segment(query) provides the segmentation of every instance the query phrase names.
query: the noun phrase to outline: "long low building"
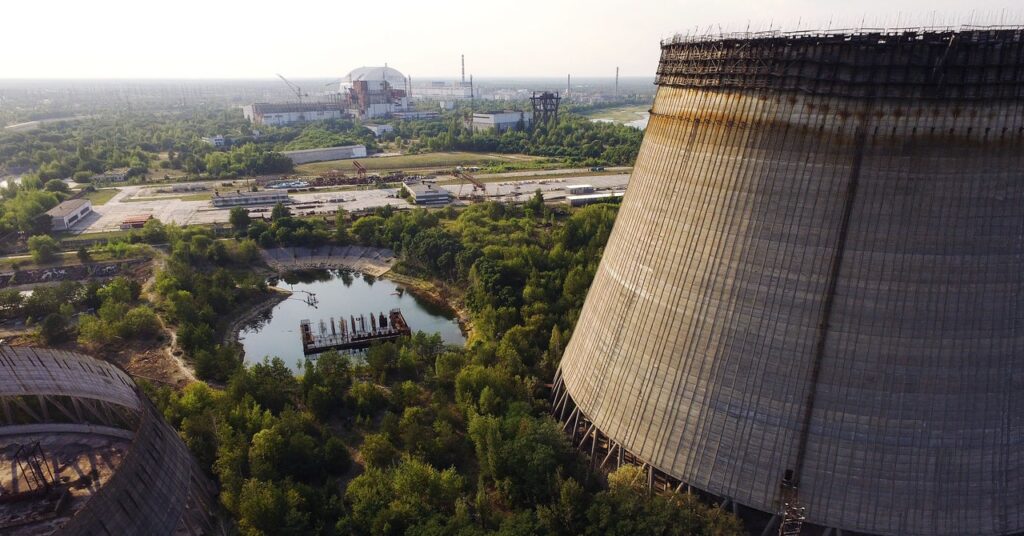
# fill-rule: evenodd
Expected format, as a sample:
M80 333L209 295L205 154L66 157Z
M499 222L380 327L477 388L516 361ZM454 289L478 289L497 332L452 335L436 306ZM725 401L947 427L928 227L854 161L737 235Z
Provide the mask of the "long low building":
M615 200L615 201L619 200L624 196L624 192L609 192L607 193L595 193L579 195L570 195L566 196L566 201L569 206L574 207L584 206L590 204Z
M451 198L451 193L445 189L429 183L417 183L413 184L404 184L403 187L410 195L412 200L415 204L445 204L450 202Z
M319 102L311 103L256 103L242 107L244 117L254 124L273 125L278 125L335 119L342 119L348 115L340 104Z
M362 158L367 156L367 151L365 145L352 145L348 146L344 146L303 150L285 151L281 153L291 159L294 164L358 158Z
M281 191L260 191L258 192L247 192L231 193L220 195L215 195L211 201L215 208L255 205L265 205L281 203L289 203L291 199L287 192Z
M86 199L72 199L63 202L45 213L51 218L51 229L54 231L65 231L71 228L85 217L92 212L92 206L90 201Z

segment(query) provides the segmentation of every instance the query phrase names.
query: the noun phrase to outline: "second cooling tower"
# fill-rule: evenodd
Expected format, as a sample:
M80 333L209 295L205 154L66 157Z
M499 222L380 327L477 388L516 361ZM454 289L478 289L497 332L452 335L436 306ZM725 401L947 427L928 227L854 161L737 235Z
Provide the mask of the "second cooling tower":
M759 36L708 40L677 39L663 44L656 99L626 197L555 382L555 411L596 463L631 461L645 465L652 482L680 489L690 487L753 510L778 514L784 498L804 505L808 524L874 534L1008 534L1024 531L1024 55L1024 34L1018 29Z

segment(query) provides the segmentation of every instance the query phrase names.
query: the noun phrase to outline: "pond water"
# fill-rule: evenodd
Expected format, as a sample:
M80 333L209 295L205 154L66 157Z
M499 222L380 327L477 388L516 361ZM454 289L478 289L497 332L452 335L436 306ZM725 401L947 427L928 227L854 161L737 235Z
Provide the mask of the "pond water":
M291 296L241 329L239 333L239 341L243 346L246 363L258 362L265 356L281 357L293 370L298 370L298 364L304 361L299 326L301 320L308 319L316 332L321 319L328 323L331 317L349 319L350 315L389 313L392 308L400 308L409 326L414 332L439 333L444 343L462 345L465 340L453 312L432 302L419 298L391 280L349 271L318 271L292 272L279 280L271 280L269 284L292 292ZM315 296L315 305L309 301L310 294Z

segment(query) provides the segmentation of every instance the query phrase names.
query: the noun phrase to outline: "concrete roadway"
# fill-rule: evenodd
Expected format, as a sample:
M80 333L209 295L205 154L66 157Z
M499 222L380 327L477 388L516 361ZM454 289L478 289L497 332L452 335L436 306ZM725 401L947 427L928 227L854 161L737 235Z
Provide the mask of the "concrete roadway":
M96 212L75 225L73 232L81 234L119 230L122 221L130 216L150 214L162 222L182 225L224 223L228 221L229 209L214 208L208 200L188 201L169 196L161 199L132 200L135 196L150 197L152 186L124 186L120 192L103 205L93 207ZM538 188L544 193L546 198L552 200L564 197L564 186L571 184L589 184L600 190L623 190L628 182L629 174L601 175L583 175L554 179L537 179L521 181L492 182L487 184L488 198L506 201L526 201ZM412 208L409 204L397 196L397 188L326 192L308 192L292 194L293 205L316 204L314 208L294 210L301 213L329 214L336 212L339 207L351 212L390 205L400 208ZM470 186L444 185L454 195L469 195L472 190Z

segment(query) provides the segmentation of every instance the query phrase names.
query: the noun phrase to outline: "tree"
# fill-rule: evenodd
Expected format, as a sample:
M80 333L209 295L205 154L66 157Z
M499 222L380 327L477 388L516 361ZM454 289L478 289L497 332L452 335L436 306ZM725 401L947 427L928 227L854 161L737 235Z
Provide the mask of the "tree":
M387 343L376 344L372 346L367 350L366 359L366 363L376 374L379 380L383 382L390 373L394 371L398 363L399 353L398 348L394 343Z
M55 344L66 341L69 337L69 333L68 320L66 316L60 313L51 313L44 318L40 325L39 335L46 344Z
M29 250L33 259L37 263L42 264L50 262L56 259L56 255L59 250L59 245L57 241L48 235L37 235L29 238L28 243Z
M45 190L51 192L59 192L64 193L68 192L69 188L67 184L63 181L59 179L51 179L45 183Z
M288 405L293 405L297 399L300 391L298 382L292 372L279 357L267 358L260 362L240 370L231 378L228 391L233 399L238 400L247 395L252 396L261 406L270 410L275 413L279 413Z
M284 218L287 218L291 216L290 210L286 206L281 203L277 203L273 208L271 214L271 219L276 222Z
M7 319L14 318L21 313L22 305L24 301L24 297L19 291L12 289L4 289L0 291L0 319Z
M347 213L344 209L340 208L336 211L335 220L335 233L334 240L337 245L348 245L351 241L351 236L348 230Z
M524 206L525 210L536 218L541 218L545 216L547 212L543 195L540 189L537 189L531 198Z
M685 494L648 494L642 468L635 466L625 465L608 476L609 489L596 494L587 512L587 527L585 532L587 536L621 536L644 535L686 536L695 534L738 535L745 533L738 519L719 508L709 507L700 503L696 496Z
M255 479L248 479L244 484L239 495L239 528L244 535L295 535L308 534L309 513L303 511L305 506L301 495L293 488Z
M230 224L236 229L241 230L247 228L251 221L248 210L242 207L235 207L230 210L229 219Z
M143 241L150 244L161 244L166 242L168 238L166 227L162 222L154 218L145 222L140 235Z
M360 448L360 452L364 461L368 466L385 469L391 466L398 461L399 453L392 443L385 434L369 434L365 436L363 444Z
M82 264L86 264L92 261L91 256L87 248L83 246L78 250L76 254L79 260Z
M494 481L499 490L515 504L523 506L547 502L558 493L556 475L566 467L572 468L573 453L565 436L553 420L530 416L524 405L519 405L503 417L481 415L472 417L469 427L469 436L476 448L477 458L481 464L481 475Z
M352 381L351 369L349 359L335 351L329 351L322 354L315 360L306 359L303 369L302 388L307 405L316 416L322 419L328 418L334 411L342 406L345 394Z

